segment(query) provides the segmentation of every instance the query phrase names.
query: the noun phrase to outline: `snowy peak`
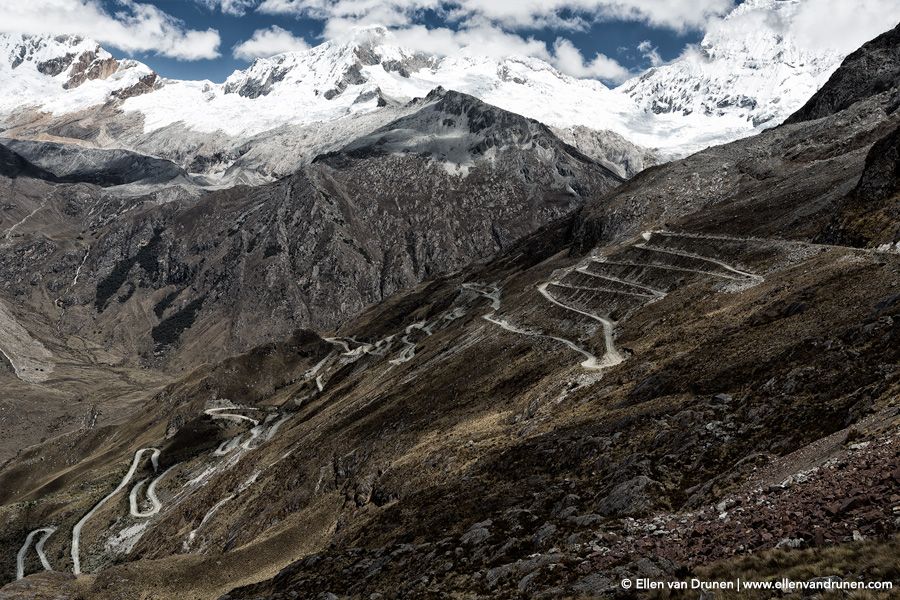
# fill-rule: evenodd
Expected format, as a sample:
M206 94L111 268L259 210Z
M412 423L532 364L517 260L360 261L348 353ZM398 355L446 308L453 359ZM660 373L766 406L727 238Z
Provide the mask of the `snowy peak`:
M0 98L0 107L34 104L41 104L52 109L57 106L74 109L103 103L111 99L123 99L152 90L157 83L157 75L146 65L134 60L118 60L91 38L69 35L52 36L42 35L0 34L0 79L3 83L5 93Z
M840 62L841 56L837 52L812 51L801 47L791 38L790 25L801 3L797 0L747 0L719 22L713 24L698 47L689 50L677 61L651 70L634 80L624 83L621 89L635 100L639 107L656 114L700 115L750 123L754 127L779 122L820 87Z
M467 93L496 106L551 124L565 126L573 122L626 130L623 120L635 112L631 99L614 93L598 81L569 78L541 60L523 57L498 58L470 55L442 57L402 47L394 35L381 26L356 31L345 39L329 41L308 50L286 53L255 61L248 69L236 71L220 86L209 82L167 81L156 94L128 100L122 109L142 113L147 132L160 129L181 121L194 132L211 133L220 131L232 136L253 136L285 125L304 126L374 112L385 106L401 106L414 98L422 98L438 86ZM598 118L598 104L603 104L605 109ZM610 115L609 123L596 123Z
M393 43L393 36L384 27L376 26L357 29L349 39L342 41L329 41L306 51L284 53L268 58L257 59L248 69L235 71L224 83L223 90L226 94L235 93L248 99L270 94L276 87L303 86L310 89L314 95L330 100L344 92L348 87L362 85L379 79L377 71L374 76L366 71L372 67L378 67L386 74L393 73L408 79L410 74L424 68L436 66L439 61L436 56L404 49Z
M59 79L64 89L76 88L86 81L97 79L106 79L119 68L118 61L95 41L78 36L49 36L7 35L0 37L0 52L5 62L4 66L12 70L32 70L42 75Z
M532 57L516 56L497 58L467 54L456 56L444 56L413 50L400 45L395 35L382 26L356 28L346 39L329 41L308 50L281 54L269 58L257 59L248 69L235 71L223 84L223 93L256 98L274 93L295 94L302 90L324 100L333 100L350 90L354 99L378 88L385 96L406 99L423 95L436 86L459 90L482 98L494 92L522 91L528 88L575 87L590 91L609 91L601 82L577 80L562 74L546 62Z

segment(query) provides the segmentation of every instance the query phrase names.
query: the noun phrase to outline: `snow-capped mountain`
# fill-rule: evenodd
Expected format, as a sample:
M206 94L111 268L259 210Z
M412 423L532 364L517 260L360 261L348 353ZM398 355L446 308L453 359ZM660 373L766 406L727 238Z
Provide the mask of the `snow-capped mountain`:
M655 114L659 120L671 123L680 122L706 131L710 142L745 135L755 128L776 125L797 109L821 87L843 58L839 52L823 50L814 51L801 46L790 36L791 24L803 0L747 0L710 29L698 47L689 49L681 58L669 64L655 68L617 88L633 98L641 110Z
M383 27L365 27L346 41L329 41L307 51L284 54L256 61L247 70L234 72L221 86L200 82L169 82L149 98L134 98L124 103L123 108L144 113L147 128L159 128L183 119L202 132L222 130L231 135L253 135L285 123L300 125L336 119L354 113L373 111L389 104L403 104L414 98L423 97L438 86L473 95L486 102L551 125L562 126L591 123L594 128L612 128L624 132L635 111L634 102L597 81L570 78L539 59L520 57L498 59L476 56L439 57L398 47L392 34ZM248 114L247 105L255 107Z
M597 80L570 78L542 60L527 57L439 56L403 48L385 27L361 27L346 39L326 42L314 48L256 60L248 69L236 71L222 83L162 79L140 62L115 59L93 41L72 37L0 36L0 123L8 137L67 140L99 146L125 148L173 160L188 170L209 175L269 179L290 173L299 165L409 113L411 99L424 97L436 87L467 93L497 107L529 117L562 131L579 131L578 140L591 139L590 154L625 175L633 173L636 165L651 164L659 159L634 160L649 148L667 159L741 137L777 123L800 106L821 86L843 57L839 53L805 50L791 39L790 22L803 0L748 0L711 29L699 47L612 90ZM604 139L616 139L615 152L602 148ZM631 166L610 162L611 156L626 156Z
M27 107L37 107L41 110L56 114L62 114L106 103L111 100L120 100L153 90L159 77L146 65L134 60L118 60L96 42L79 36L32 36L16 34L2 34L0 38L0 111L7 112Z
M41 46L43 54L71 63L77 55L69 46L99 55L103 52L95 43L77 38L7 36L0 78L15 82L22 92L0 104L0 117L8 137L66 140L100 146L126 148L175 161L190 171L253 183L286 175L318 154L339 149L349 141L417 109L409 102L439 87L466 92L499 107L552 124L567 126L570 114L599 128L615 125L620 132L629 129L623 124L634 111L632 100L595 81L569 78L542 61L530 58L440 57L411 51L395 44L393 35L381 26L358 29L349 40L325 43L312 49L258 60L246 70L234 72L225 82L161 80L145 65L132 61L120 61L105 78L91 79L78 88L68 86L69 70L51 76L42 72L37 59L26 69L15 61L23 46ZM631 170L613 163L616 171L631 175ZM148 82L138 92L133 92L136 82ZM597 113L598 100L608 114Z

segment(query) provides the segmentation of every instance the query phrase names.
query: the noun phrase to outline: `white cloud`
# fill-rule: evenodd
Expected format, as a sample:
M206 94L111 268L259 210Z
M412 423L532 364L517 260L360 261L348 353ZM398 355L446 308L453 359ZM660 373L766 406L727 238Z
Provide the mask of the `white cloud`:
M233 57L249 61L256 58L273 56L284 52L304 50L310 48L305 40L278 26L274 25L270 28L256 30L250 38L236 45L233 49Z
M389 25L410 24L414 15L424 10L434 10L450 20L465 25L487 21L507 29L517 29L543 27L566 28L584 28L587 22L599 20L624 20L644 22L651 25L679 30L703 28L710 18L727 13L733 6L733 0L699 0L683 1L661 0L263 0L258 11L274 14L297 14L322 20L333 19L347 19L368 22L376 15L379 21Z
M651 25L680 30L703 27L710 17L723 14L732 8L733 0L693 0L689 2L666 0L499 0L488 2L481 0L456 0L462 10L471 13L479 13L492 20L510 27L527 27L540 26L565 11L581 16L584 20L625 20L643 22Z
M552 61L555 66L561 71L572 76L582 78L598 78L615 82L622 82L633 74L614 59L598 52L591 61L586 62L583 56L570 40L558 37L554 44L554 55Z
M649 63L653 67L659 66L664 62L661 57L656 47L648 40L644 40L638 44L637 49L641 54Z
M194 0L212 10L219 9L222 13L234 16L243 16L257 5L260 0Z
M552 64L562 72L577 78L599 78L614 82L621 82L633 74L613 59L599 53L591 60L586 62L579 50L568 39L558 38L551 52L543 41L530 37L526 38L489 24L480 25L454 30L446 27L428 28L422 24L390 29L395 42L403 47L441 56L474 55L501 58L513 56L524 56L538 58ZM340 40L361 35L358 22L342 19L333 19L327 22L324 34L326 39Z
M116 0L120 8L113 15L106 11L97 0L29 0L21 2L5 2L0 21L0 32L34 34L74 34L86 36L127 52L150 52L182 60L210 59L219 56L220 37L215 29L199 30L187 29L183 23L152 5L129 0Z
M799 6L792 24L793 34L799 44L813 50L830 49L844 53L848 53L900 22L900 2L895 0L808 0Z
M777 3L773 5L750 3L741 4L731 15L711 20L706 29L706 37L720 42L743 45L751 49L762 40L780 44L782 37L790 40L798 51L818 55L829 51L839 55L845 55L853 51L870 39L891 28L900 20L900 2L893 0L805 0L795 3Z
M444 55L470 52L498 57L522 55L540 58L551 63L564 73L581 78L590 77L619 83L633 74L613 58L600 53L587 60L568 39L559 38L550 50L539 40L515 33L522 29L540 28L585 30L593 20L629 20L680 30L704 27L709 20L731 10L734 0L693 0L689 2L673 2L669 0L262 0L257 11L270 14L290 14L324 21L323 39L339 39L360 24L381 24L390 28L400 44L411 48ZM454 27L427 28L422 22L423 11L433 11ZM654 49L648 49L647 60L660 60Z
M408 48L442 56L467 54L500 58L514 55L535 57L547 60L551 58L543 41L506 32L489 25L480 25L457 30L442 27L430 29L423 25L412 26L390 29L398 45ZM343 20L331 20L325 29L325 37L329 39L340 39L350 35L359 35L355 30L357 23Z
M381 24L387 26L411 25L418 14L427 9L438 10L442 9L442 0L263 0L257 9L260 13L297 15L324 21L333 21L351 24Z

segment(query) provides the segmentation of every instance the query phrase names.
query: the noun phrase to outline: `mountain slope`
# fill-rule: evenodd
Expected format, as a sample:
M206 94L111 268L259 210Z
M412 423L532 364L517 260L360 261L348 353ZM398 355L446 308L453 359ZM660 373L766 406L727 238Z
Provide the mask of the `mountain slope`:
M541 161L555 163L558 178L545 184L545 189L564 189L571 186L565 180L567 175L595 163L576 149L561 142L550 129L536 121L484 104L472 96L436 88L423 99L421 110L398 119L350 143L339 152L317 157L316 162L333 162L341 155L351 158L363 158L403 154L411 154L428 157L445 165L451 172L466 175L476 161L487 161L495 165L503 163L509 150L533 151ZM623 180L610 169L600 166L600 171L611 180Z
M0 176L10 179L14 179L18 177L24 177L54 181L58 181L55 175L30 162L24 157L12 150L6 145L0 143Z
M567 128L552 128L553 132L561 139L612 170L625 179L629 179L646 168L664 161L656 152L635 145L622 136L611 131L600 131L581 126L575 126Z
M35 142L0 138L4 145L37 166L51 173L60 181L89 183L104 186L123 185L131 183L156 184L170 183L178 179L188 184L187 172L170 161L146 156L123 150L107 150L84 148L72 145L49 142Z
M871 149L866 158L866 167L856 187L844 198L832 217L829 225L819 238L823 242L840 243L861 247L876 247L885 251L900 251L900 164L900 126L877 142Z
M300 327L328 328L367 306L419 281L489 257L544 224L572 212L587 199L604 194L622 179L556 138L545 126L454 92L437 91L409 107L411 113L282 180L253 188L239 187L202 193L161 176L174 166L151 159L145 164L124 153L98 165L105 177L152 176L169 186L107 193L82 185L35 192L34 206L21 185L5 195L17 218L28 217L7 236L5 245L14 251L0 263L8 294L54 322L63 335L89 330L84 335L145 363L194 365L242 351ZM45 166L90 175L76 159L64 161L54 145L14 141L14 148L30 151ZM15 256L37 246L42 250L27 264ZM45 274L36 286L27 275L38 269ZM91 150L85 154L103 156L111 151ZM264 315L258 312L260 304L271 307Z

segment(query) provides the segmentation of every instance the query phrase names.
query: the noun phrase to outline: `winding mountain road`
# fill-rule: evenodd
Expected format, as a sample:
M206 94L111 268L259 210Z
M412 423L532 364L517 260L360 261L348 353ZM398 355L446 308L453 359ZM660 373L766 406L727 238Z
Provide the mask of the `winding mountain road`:
M580 364L584 369L594 370L602 368L602 364L595 355L571 341L567 339L538 332L529 331L515 326L503 319L498 319L494 317L494 313L490 313L481 317L507 331L522 335L550 339L561 343L586 357Z
M139 498L140 490L148 480L144 479L136 483L129 494L130 514L135 517L140 518L148 518L157 514L160 512L162 505L156 493L156 489L159 482L176 466L175 464L151 481L147 489L147 498L150 502L151 506L150 510L142 512L139 508ZM158 470L158 462L154 462L154 470Z
M226 407L212 408L204 410L204 413L214 419L224 419L236 422L246 421L252 423L253 426L259 425L259 420L240 414L230 413L226 413L222 411L249 410L258 410L257 408L236 406L232 406L230 407Z
M553 280L540 284L537 288L540 294L546 299L552 303L562 308L590 318L598 322L602 325L604 333L605 351L604 356L598 360L594 357L594 361L589 367L585 363L590 362L581 363L583 367L591 369L601 369L611 367L621 363L625 360L624 356L616 349L614 342L614 334L615 322L605 317L566 305L555 298L547 289L549 285L558 283L558 280Z
M656 252L687 258L704 261L719 266L741 278L749 279L759 283L764 281L763 277L759 275L738 269L721 261L700 255L683 251L661 248L647 245L646 243L636 243L633 247ZM702 273L713 276L728 277L725 275L712 272L698 271L694 272Z
M221 507L223 505L231 500L235 497L234 493L222 499L212 506L205 514L198 526L189 532L188 537L183 544L183 548L186 552L190 550L190 547L196 537L198 532Z
M500 298L501 290L495 286L487 286L475 283L465 283L461 287L479 294L491 301L492 312L482 315L483 319L507 331L521 335L551 339L562 344L584 356L585 360L579 364L584 368L590 370L597 370L611 366L599 358L573 341L541 332L532 331L515 326L508 321L495 316L501 305ZM567 309L571 309L552 299L554 303ZM548 285L552 282L547 282L541 286Z
M641 292L622 290L606 287L590 287L563 283L559 281L557 282L548 282L549 285L560 288L577 291L581 291L600 292L612 294L620 294L637 297L646 298L651 298L655 295L645 292Z
M285 414L271 425L267 430L265 434L265 441L268 441L272 439L283 424L287 421L294 415L290 413Z
M157 448L149 447L137 450L128 471L115 489L104 497L87 512L75 525L72 530L71 556L73 563L73 573L77 575L81 574L80 549L80 542L81 530L87 522L103 505L128 486L135 474L145 453L151 452L151 462L155 470L158 469L158 459L161 451Z
M643 290L655 297L659 298L665 296L665 291L628 280L609 275L605 275L592 272L588 269L587 265L576 267L575 271L582 274L592 277L606 280ZM592 261L597 262L603 263L600 261Z
M263 425L257 425L250 429L250 434L248 438L240 444L240 447L245 450L251 450L255 448L255 446L251 447L251 443L259 437L264 427Z
M348 354L351 352L348 341L342 338L331 337L321 338L327 342L338 347L343 354Z
M44 551L44 545L48 537L58 529L52 526L37 529L32 531L27 534L25 541L17 554L16 567L16 580L24 578L25 574L25 560L35 535L42 534L41 538L36 542L35 549L38 557L44 570L53 571Z
M494 311L500 310L501 304L500 297L501 291L499 287L491 285L483 285L478 283L470 282L468 283L463 283L461 287L467 290L472 291L485 297L491 300L491 306Z
M652 231L642 233L643 242L635 243L631 247L668 256L684 258L711 265L709 270L664 264L609 260L604 258L591 257L581 264L568 268L554 278L538 285L537 290L546 300L563 309L587 317L601 324L604 334L605 351L603 356L598 358L571 340L521 328L495 316L500 307L500 291L499 287L473 283L464 283L462 287L490 299L493 312L482 317L488 321L514 333L543 337L561 342L587 358L580 365L587 369L599 370L622 363L626 357L615 347L614 332L616 323L605 316L566 304L553 294L552 288L619 294L646 299L649 303L666 295L666 291L641 283L606 274L596 273L590 270L589 265L593 263L625 266L646 269L661 269L757 283L764 281L762 276L735 267L717 259L686 251L658 247L650 243L655 235L678 235ZM626 286L626 289L615 289L603 286L591 287L565 282L566 276L576 273Z
M414 357L417 344L409 339L412 334L413 330L417 329L423 331L428 335L432 334L425 321L418 321L406 327L401 342L405 345L398 357L390 360L389 363L395 365L401 364L410 360Z
M214 456L224 456L228 454L239 446L243 434L241 434L222 442L213 453Z

